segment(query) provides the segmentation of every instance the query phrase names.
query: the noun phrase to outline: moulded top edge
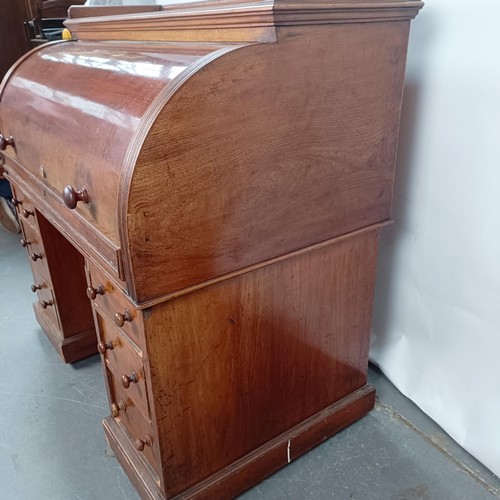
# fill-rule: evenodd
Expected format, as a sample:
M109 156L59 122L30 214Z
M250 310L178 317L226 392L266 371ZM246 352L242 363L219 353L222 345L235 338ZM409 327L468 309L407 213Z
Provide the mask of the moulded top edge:
M200 30L206 32L210 30L272 27L291 24L311 24L335 22L350 22L358 20L365 22L387 19L413 19L424 4L418 0L315 0L311 1L301 0L260 0L254 1L232 0L216 0L218 1L176 3L164 5L161 11L98 17L85 17L66 21L66 25L74 34L108 31L113 39L113 32L141 31L152 32L192 30Z

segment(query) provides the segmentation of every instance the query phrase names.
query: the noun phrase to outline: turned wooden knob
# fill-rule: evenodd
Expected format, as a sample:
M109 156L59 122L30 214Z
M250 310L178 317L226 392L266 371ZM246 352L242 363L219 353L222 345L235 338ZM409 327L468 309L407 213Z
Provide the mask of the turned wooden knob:
M125 375L127 374L122 375L121 379L121 383L124 388L127 389L129 388L131 383L136 383L139 381L135 372L132 372L131 375Z
M95 300L96 296L99 295L104 295L105 292L103 287L100 285L95 288L91 286L88 286L86 291L87 295L90 300Z
M26 247L31 244L31 241L27 240L23 238L22 238L20 242L22 247Z
M117 326L121 327L124 325L125 321L130 322L133 320L132 316L130 312L131 311L126 310L123 314L118 312L115 315L114 319Z
M112 342L103 343L102 341L98 343L97 348L99 353L103 355L104 355L107 350L113 350L114 347Z
M76 208L78 202L82 201L87 204L89 200L87 189L83 187L77 191L70 185L66 185L63 190L63 199L64 203L68 208L72 209Z
M31 290L34 294L37 290L41 290L42 289L42 285L38 284L32 284L31 286Z
M47 309L48 306L53 306L53 302L52 300L48 301L43 300L39 302L41 303L40 304L43 309Z
M153 439L150 435L146 435L144 439L145 440L137 439L134 441L135 447L137 450L142 452L146 446L152 447L153 443Z
M125 412L126 410L126 405L124 401L120 400L116 403L112 403L111 408L112 413L113 417L117 418L121 410L121 412Z
M0 151L4 151L8 145L14 147L15 145L14 138L11 136L7 138L2 134L0 132Z
M23 215L26 219L30 217L35 215L34 211L29 211L31 210L24 209L22 212Z
M13 199L11 201L14 206L17 207L20 205L22 205L22 201L19 200L15 198L11 198Z
M30 257L31 257L32 261L36 262L38 260L43 258L43 256L39 253L32 253Z

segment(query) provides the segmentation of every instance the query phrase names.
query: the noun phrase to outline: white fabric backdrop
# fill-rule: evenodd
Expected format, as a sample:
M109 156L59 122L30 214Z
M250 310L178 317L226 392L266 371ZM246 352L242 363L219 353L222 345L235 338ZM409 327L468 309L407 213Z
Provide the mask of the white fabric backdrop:
M500 2L496 0L429 0L413 24L410 41L393 213L395 224L383 231L374 312L371 357L398 388L444 428L455 440L494 472L500 476L500 27Z

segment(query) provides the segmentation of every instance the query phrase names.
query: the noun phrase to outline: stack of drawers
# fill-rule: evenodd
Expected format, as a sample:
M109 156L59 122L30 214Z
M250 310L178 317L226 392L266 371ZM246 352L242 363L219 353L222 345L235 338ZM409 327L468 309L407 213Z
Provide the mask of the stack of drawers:
M142 312L128 299L121 287L93 263L87 260L86 267L88 287L87 294L92 303L98 338L98 350L102 357L111 411L114 421L125 435L137 452L138 457L151 471L156 480L161 472L156 428L153 424L152 417L150 382L148 378L149 368L146 353L146 342L144 332Z
M47 220L36 208L32 200L18 187L13 184L13 202L16 207L22 231L21 245L27 250L34 280L31 289L37 296L37 300L33 305L36 317L40 325L65 362L72 362L96 352L95 331L91 308L82 298L84 294L85 276L83 270L83 257Z
M21 240L21 244L27 251L33 274L34 282L31 286L32 291L37 294L38 301L34 303L34 308L37 318L50 329L55 332L60 332L61 328L57 306L54 299L52 282L44 248L40 233L40 229L38 224L37 215L33 202L26 196L20 193L18 188L18 194L14 196L13 202L17 209L23 236Z

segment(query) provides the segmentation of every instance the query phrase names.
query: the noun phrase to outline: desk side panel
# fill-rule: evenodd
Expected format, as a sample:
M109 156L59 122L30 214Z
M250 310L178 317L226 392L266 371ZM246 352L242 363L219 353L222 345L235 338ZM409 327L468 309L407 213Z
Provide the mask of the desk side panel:
M278 33L278 42L245 47L220 57L199 71L174 94L159 115L142 147L131 183L125 220L130 241L127 263L135 284L134 297L139 301L151 299L388 219L390 211L409 21L326 26L282 28Z
M145 314L145 330L149 361L151 387L166 491L169 498L229 466L239 469L235 462L366 385L370 325L378 239L378 229L372 229L324 247L211 286L157 305ZM266 475L285 464L286 448L281 456L269 459L265 467ZM239 483L240 491L253 483L247 479ZM290 455L297 456L295 440ZM213 498L230 498L228 494Z

